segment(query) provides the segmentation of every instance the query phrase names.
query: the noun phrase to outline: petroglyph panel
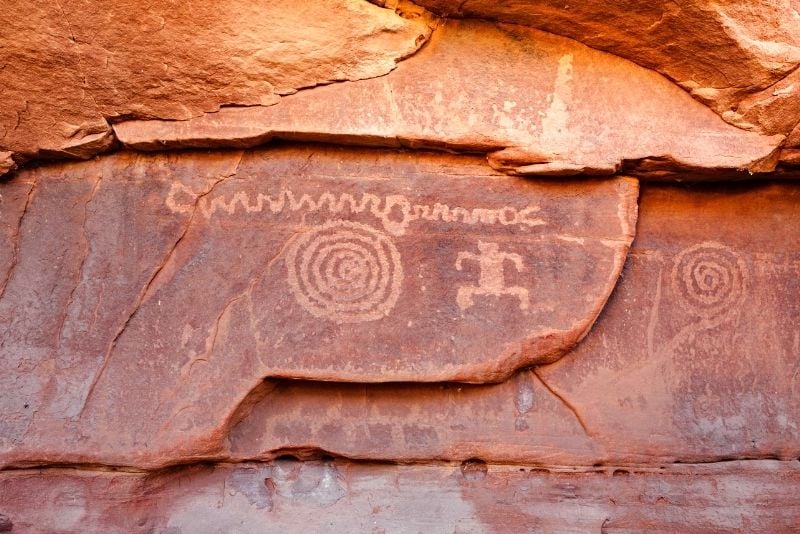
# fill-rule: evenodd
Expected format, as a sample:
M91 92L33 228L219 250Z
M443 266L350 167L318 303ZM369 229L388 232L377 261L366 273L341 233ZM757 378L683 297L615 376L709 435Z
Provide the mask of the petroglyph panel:
M707 188L646 184L642 189L637 235L619 282L596 324L575 349L552 365L524 369L500 384L322 384L317 382L279 381L227 435L235 459L266 458L301 446L351 458L414 463L440 457L458 461L478 457L488 462L563 465L658 465L749 458L778 458L796 463L800 449L800 188L787 183L724 185Z
M129 428L125 435L96 443L120 451L188 436L203 440L266 376L364 382L419 381L495 382L521 367L556 360L585 336L614 287L634 233L638 184L634 179L614 178L565 183L509 177L490 170L484 158L389 151L285 147L259 151L152 155L119 154L93 162L45 167L24 172L5 189L24 215L15 240L17 250L0 305L3 359L11 364L3 380L19 390L19 402L2 415L4 445L13 450L20 440L46 444L45 456L67 454L47 436L89 435L84 426L102 420L104 428ZM29 372L44 362L49 366L46 375Z
M371 173L352 176L358 159L343 151L344 161L322 154L272 151L246 155L234 177L222 181L201 196L191 184L174 182L163 203L173 214L193 214L193 223L181 242L181 260L174 265L174 277L163 279L161 306L152 308L152 316L130 332L131 343L148 343L147 324L171 324L175 332L184 331L187 323L199 331L191 336L185 348L205 359L231 359L233 353L249 350L266 375L352 381L418 381L451 380L481 382L501 379L520 366L555 359L584 335L613 286L634 230L636 182L622 178L567 185L490 176L449 176L436 173L437 157L424 158L416 168L398 172L391 163L397 156L387 152ZM185 303L194 298L195 279L215 289L203 312L186 314ZM563 287L580 287L581 291L566 295ZM175 338L167 346L181 347Z

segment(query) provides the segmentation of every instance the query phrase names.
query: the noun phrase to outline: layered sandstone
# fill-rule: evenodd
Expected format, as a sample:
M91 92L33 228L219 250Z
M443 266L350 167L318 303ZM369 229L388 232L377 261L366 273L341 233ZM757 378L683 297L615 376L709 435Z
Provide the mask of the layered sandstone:
M493 2L489 0L418 0L418 4L444 16L489 19L528 26L575 39L593 48L610 52L663 74L736 126L755 131L787 134L800 120L800 87L797 69L800 64L800 4L792 0L746 2L695 0L677 2L666 0L647 2L614 2L591 1L554 3L543 0L519 0L512 2ZM394 6L397 1L375 1L381 5Z
M773 171L782 136L769 137L743 131L728 124L659 75L618 58L545 33L513 25L450 21L440 26L424 49L385 77L318 88L293 95L270 107L228 108L187 121L127 121L114 125L114 132L125 147L141 150L212 146L243 147L259 145L274 138L356 144L487 152L492 167L516 174L541 175L611 174L623 167L629 174L659 177L668 171L687 170L700 175L722 170Z
M22 4L5 10L3 43L9 59L0 73L5 90L0 147L0 171L5 172L33 158L85 158L116 148L118 135L127 146L146 149L180 146L254 146L275 137L373 145L425 147L500 153L491 158L496 167L526 174L611 173L623 166L628 173L654 177L671 170L720 177L719 170L772 171L779 161L776 149L798 122L796 16L790 5L762 5L754 10L699 3L674 8L657 3L635 9L619 6L630 17L609 16L608 6L588 2L576 7L548 7L535 2L504 4L423 2L433 13L412 4L382 7L360 0L333 0L308 6L285 1L257 7L234 0L198 8L182 5L141 10L134 5L86 5L71 1L26 11ZM508 24L438 18L435 14L497 19ZM686 95L686 89L732 125ZM794 156L788 151L782 161L791 164Z
M188 119L227 105L269 105L298 90L322 84L380 76L392 70L397 62L414 53L430 35L431 22L423 16L410 19L360 0L331 0L300 4L285 0L263 4L237 0L199 4L183 2L142 6L136 3L67 1L36 4L20 1L5 5L0 20L4 29L0 42L4 50L0 81L4 89L0 109L0 150L12 152L19 163L34 157L90 157L111 147L115 140L109 122L127 118Z
M795 0L741 3L703 0L607 3L352 0L192 3L85 2L64 0L49 5L12 1L0 14L0 265L0 532L258 533L275 531L468 532L548 531L785 532L800 526L800 334L800 98L800 18Z
M4 506L0 529L38 534L55 532L198 533L235 532L250 534L273 532L459 532L558 531L566 525L581 531L613 530L714 531L757 530L775 533L794 529L800 509L793 488L800 484L800 470L796 465L775 461L735 462L714 466L674 466L664 469L547 470L513 465L488 466L480 462L433 466L368 465L332 460L301 462L288 457L275 462L196 466L156 474L78 471L68 469L32 470L0 474L0 501ZM47 506L30 506L31 495Z

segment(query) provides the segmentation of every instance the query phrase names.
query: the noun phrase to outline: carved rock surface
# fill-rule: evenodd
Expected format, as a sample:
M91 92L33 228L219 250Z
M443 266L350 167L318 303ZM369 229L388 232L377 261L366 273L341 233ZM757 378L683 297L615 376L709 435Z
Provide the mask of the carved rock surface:
M11 0L0 11L2 62L0 73L0 151L14 151L19 162L33 156L89 157L108 148L114 139L106 119L125 117L187 119L229 104L250 105L271 104L297 89L338 81L379 76L393 70L396 62L413 53L430 34L429 21L422 16L411 20L361 0L326 0L314 2L226 0L200 3L183 1L160 3L67 0L33 3L22 0Z
M800 0L508 1L469 0L167 1L9 0L0 11L0 466L0 533L206 534L280 532L800 532L800 186L800 113Z
M798 371L800 308L800 190L784 185L686 188L643 186L637 235L620 281L597 323L575 350L554 364L519 372L513 379L497 385L356 385L278 382L231 432L231 449L236 458L269 458L295 448L319 449L353 458L410 461L430 459L463 460L476 457L492 462L576 465L714 461L727 458L800 458L800 377Z
M648 161L642 173L657 176L660 170L680 168L693 170L746 169L753 171L772 171L778 159L775 150L783 137L767 137L733 128L663 77L624 60L588 48L570 40L518 26L469 21L449 21L436 31L425 48L385 77L318 88L288 97L273 107L228 108L187 121L129 121L114 125L117 136L125 146L145 150L187 147L224 146L254 146L275 137L280 138L397 146L428 147L490 152L489 162L496 168L521 174L570 175L582 173L611 174L627 161Z
M733 124L767 133L787 133L800 122L800 75L797 71L800 61L800 4L795 0L737 2L730 0L695 0L676 2L670 0L609 2L593 0L577 2L552 2L545 0L516 0L512 2L498 2L490 0L417 0L418 4L427 7L439 15L490 19L529 26L575 39L594 48L607 51L664 74ZM391 6L395 2L375 2Z
M10 461L28 461L28 445L43 459L92 457L129 464L176 446L176 439L203 453L206 439L218 446L220 422L230 417L244 397L267 376L365 382L406 381L498 382L522 366L554 362L586 334L615 285L635 231L638 183L626 177L567 184L508 177L490 170L480 158L311 147L238 152L139 156L123 153L93 162L49 166L24 172L3 187L9 190L8 275L0 306L4 392L3 427L3 448Z
M477 461L456 465L403 466L325 461L303 462L284 459L271 463L190 467L152 474L52 469L0 473L0 511L14 527L13 532L46 533L124 532L133 534L178 533L349 532L471 532L568 531L593 532L604 530L667 532L787 532L795 529L800 519L800 467L797 462L756 461L701 465L679 465L646 469L550 470L513 465L487 465Z

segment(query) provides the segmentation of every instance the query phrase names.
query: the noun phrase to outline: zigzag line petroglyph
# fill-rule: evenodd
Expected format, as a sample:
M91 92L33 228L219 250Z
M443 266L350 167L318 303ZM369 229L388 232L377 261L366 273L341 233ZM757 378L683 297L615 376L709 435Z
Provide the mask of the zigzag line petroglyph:
M380 220L385 230L391 234L399 236L405 233L410 223L417 220L453 222L471 225L481 224L486 225L495 224L534 227L547 224L544 220L532 216L541 209L537 206L530 206L520 209L509 206L497 208L468 208L437 203L432 205L411 203L405 195L394 194L383 197L369 193L362 193L359 199L348 193L323 192L316 200L306 192L298 196L292 191L283 187L275 196L257 192L254 197L243 191L234 192L230 197L220 196L213 199L201 198L196 209L207 219L219 213L233 214L240 210L245 213L256 213L266 211L277 214L287 211L317 212L326 209L333 215L348 211L355 214L366 212ZM167 206L174 212L190 212L195 208L193 203L182 203L177 200L182 193L193 198L197 196L190 189L182 184L177 183L172 185L166 200Z

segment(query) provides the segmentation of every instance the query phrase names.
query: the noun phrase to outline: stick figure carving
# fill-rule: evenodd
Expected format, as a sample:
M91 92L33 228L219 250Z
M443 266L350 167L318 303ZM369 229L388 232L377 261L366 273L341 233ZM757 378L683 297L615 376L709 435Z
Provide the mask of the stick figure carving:
M478 262L480 269L480 274L478 285L467 285L459 287L456 300L460 308L464 310L474 305L473 299L474 295L490 295L494 296L511 295L519 298L519 306L522 311L529 308L529 293L526 288L519 286L506 286L504 260L510 260L519 272L523 272L525 268L522 257L518 254L500 251L497 243L478 241L479 254L463 251L458 254L455 265L456 269L460 271L464 260Z

